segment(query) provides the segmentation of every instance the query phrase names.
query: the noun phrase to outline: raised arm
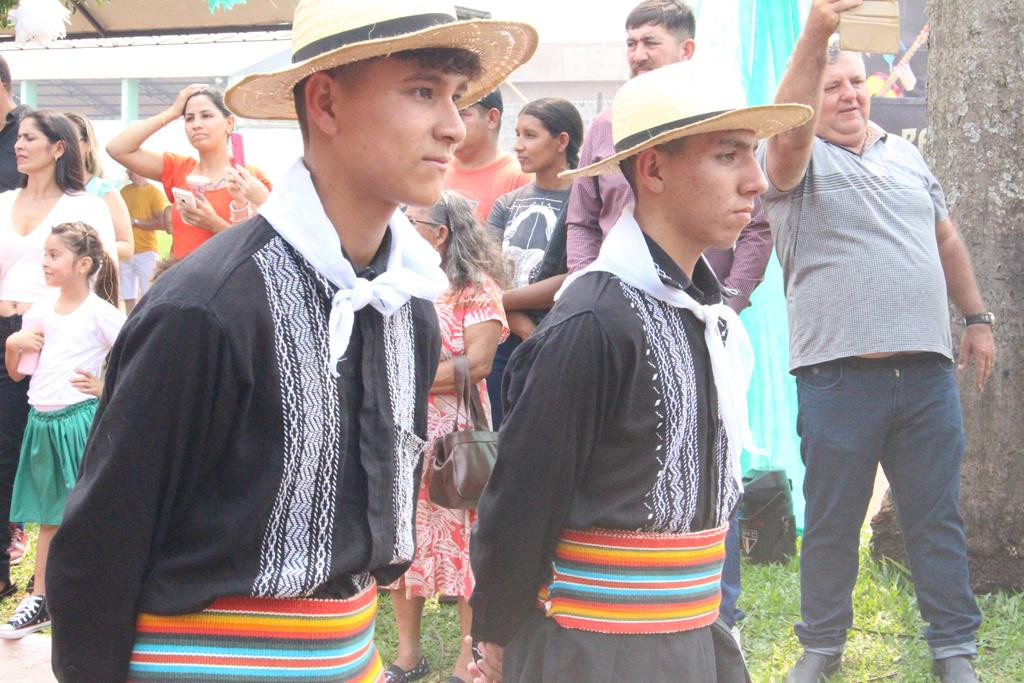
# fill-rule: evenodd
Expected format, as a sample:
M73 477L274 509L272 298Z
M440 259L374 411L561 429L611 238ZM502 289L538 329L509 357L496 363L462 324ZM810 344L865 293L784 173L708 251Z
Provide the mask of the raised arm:
M134 123L110 140L106 147L107 153L116 161L130 170L152 180L160 181L163 169L163 154L141 148L145 141L173 120L182 116L186 101L205 86L193 84L180 91L175 101L169 108L157 115Z
M767 142L766 168L769 181L779 191L789 191L799 183L805 174L810 158L822 99L828 43L830 37L838 27L839 16L843 11L861 5L864 0L813 0L805 26L797 42L788 68L776 93L775 102L807 104L814 109L814 116L804 125L773 137Z

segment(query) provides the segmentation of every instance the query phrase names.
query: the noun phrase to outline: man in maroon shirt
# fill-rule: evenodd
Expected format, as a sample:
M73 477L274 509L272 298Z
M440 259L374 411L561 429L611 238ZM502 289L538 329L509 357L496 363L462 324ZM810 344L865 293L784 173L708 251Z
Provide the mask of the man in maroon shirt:
M632 76L692 58L695 48L695 22L692 10L680 0L645 0L630 13L626 20L627 56ZM567 261L570 271L581 270L596 258L604 237L618 219L624 207L633 200L633 195L622 175L578 179L572 187L567 214ZM738 312L750 304L749 297L762 279L771 254L772 243L770 229L758 200L751 223L741 232L734 249L709 249L704 255L730 295L727 304ZM614 154L610 107L594 119L581 148L580 165L586 165Z

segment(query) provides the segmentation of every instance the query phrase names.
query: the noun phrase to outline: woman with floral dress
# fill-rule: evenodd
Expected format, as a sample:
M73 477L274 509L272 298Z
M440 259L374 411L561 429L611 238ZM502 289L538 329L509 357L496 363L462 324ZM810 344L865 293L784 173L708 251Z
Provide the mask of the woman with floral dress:
M429 396L428 435L431 443L458 428L468 428L465 408L456 425L456 399L453 357L466 355L471 379L476 385L489 421L490 407L485 382L498 344L509 335L502 303L504 277L500 248L475 220L472 209L462 196L447 190L435 205L425 208L410 207L406 215L420 234L440 252L444 268L452 286L435 304L442 337L442 358ZM471 617L467 601L474 584L469 561L469 539L475 512L442 508L429 501L426 472L430 469L432 448L428 447L423 469L424 478L417 505L416 520L417 547L412 565L402 578L390 586L399 637L397 658L386 673L388 683L402 683L425 677L430 668L420 648L420 621L425 599L439 594L457 598L463 638L468 635ZM460 641L460 654L448 683L471 680L467 669L472 656L468 646Z

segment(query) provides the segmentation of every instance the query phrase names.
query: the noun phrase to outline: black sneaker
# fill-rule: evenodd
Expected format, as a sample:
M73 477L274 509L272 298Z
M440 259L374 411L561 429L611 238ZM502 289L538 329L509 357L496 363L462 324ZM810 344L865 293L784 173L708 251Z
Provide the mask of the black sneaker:
M50 626L51 622L46 603L46 596L31 596L24 598L13 615L6 624L0 625L0 639L19 639L31 633L41 630Z

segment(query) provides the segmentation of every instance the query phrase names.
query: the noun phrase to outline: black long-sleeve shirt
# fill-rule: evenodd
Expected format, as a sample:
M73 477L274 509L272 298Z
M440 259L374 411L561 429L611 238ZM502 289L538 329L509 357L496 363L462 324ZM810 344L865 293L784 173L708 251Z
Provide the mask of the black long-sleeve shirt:
M505 373L504 392L506 415L501 427L498 460L479 508L478 523L469 549L477 583L472 598L474 639L506 645L536 604L537 590L550 579L550 564L563 529L600 528L675 533L712 529L726 522L739 494L729 463L726 435L720 421L703 324L691 313L656 300L605 272L586 274L569 287L535 333L516 350ZM648 239L648 246L665 283L679 287L701 304L720 302L721 287L704 261L698 262L692 283L654 242Z
M134 639L136 613L183 614L198 611L220 596L347 597L368 584L371 574L386 584L406 570L413 551L413 514L419 478L419 452L426 429L425 404L439 356L438 323L431 302L415 299L387 319L369 306L356 313L352 336L336 379L328 371L328 318L333 288L260 217L216 237L162 276L129 319L111 352L103 393L76 487L68 499L64 521L52 545L47 577L48 599L53 617L53 662L59 680L91 683L124 680ZM387 267L388 236L371 265L359 275L370 280Z

